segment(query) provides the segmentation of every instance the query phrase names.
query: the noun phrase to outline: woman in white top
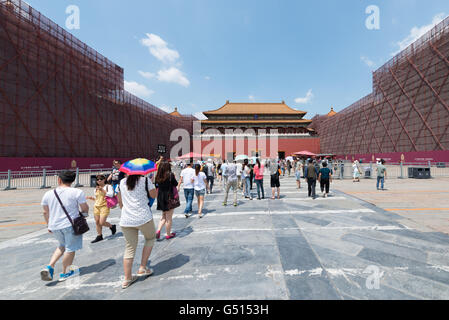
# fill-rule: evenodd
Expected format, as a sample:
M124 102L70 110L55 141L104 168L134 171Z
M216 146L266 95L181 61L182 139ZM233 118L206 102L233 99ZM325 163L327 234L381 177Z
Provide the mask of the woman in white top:
M137 280L137 277L144 276L149 276L153 273L153 269L147 268L148 261L156 238L155 226L151 210L149 206L149 197L153 198L157 198L157 191L150 179L137 175L130 175L120 182L118 197L119 205L122 210L120 224L126 243L126 248L123 261L125 277L122 287L124 289L128 287ZM145 238L145 244L142 253L141 263L137 276L132 276L132 266L138 242L138 234L140 230ZM146 191L146 181L147 183L149 192Z
M194 188L198 203L198 212L199 218L202 218L202 211L204 204L204 198L208 185L207 178L204 172L201 171L201 167L198 163L195 167L195 175L192 179L192 183L194 184Z

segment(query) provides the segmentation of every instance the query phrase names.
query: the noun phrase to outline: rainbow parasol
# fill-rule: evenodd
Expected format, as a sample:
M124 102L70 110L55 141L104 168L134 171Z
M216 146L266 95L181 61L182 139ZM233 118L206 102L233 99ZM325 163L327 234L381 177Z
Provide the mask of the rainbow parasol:
M157 171L157 167L155 163L147 159L141 158L137 159L131 160L123 164L119 170L120 171L125 173L129 175L146 175L152 172L153 172Z

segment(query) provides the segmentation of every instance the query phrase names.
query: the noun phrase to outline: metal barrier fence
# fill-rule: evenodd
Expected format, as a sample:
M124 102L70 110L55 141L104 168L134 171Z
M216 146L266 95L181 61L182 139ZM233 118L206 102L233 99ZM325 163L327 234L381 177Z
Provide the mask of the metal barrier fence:
M60 171L43 169L42 171L16 171L0 172L0 190L32 189L39 188L43 189L57 187L57 178ZM427 163L415 164L404 163L402 164L387 164L387 177L391 178L408 179L408 168L413 167L430 168L430 174L432 178L445 177L449 177L449 163ZM73 187L90 187L91 183L91 176L95 176L101 174L108 176L112 170L84 170L76 169L77 175ZM354 171L353 163L348 162L342 163L333 163L330 167L333 171L333 175L335 179L352 179ZM361 172L360 179L375 179L377 175L377 163L363 163L358 165ZM175 174L178 180L181 169L177 166L173 166L172 170Z
M431 178L445 177L449 177L449 163L431 163L414 163L386 164L385 166L387 170L387 177L392 178L406 179L409 178L408 173L409 168L430 168L430 174ZM335 163L331 165L334 172L334 178L341 179L352 179L354 172L353 162L346 162L344 163ZM377 163L361 163L358 167L361 172L360 179L368 178L377 178Z
M45 189L55 187L58 185L57 181L60 170L48 170L44 169L41 171L22 171L18 172L16 171L0 172L0 190L30 189L37 188ZM90 187L91 176L94 175L103 174L107 176L111 173L111 170L82 170L76 169L77 174L76 179L73 185L75 187Z

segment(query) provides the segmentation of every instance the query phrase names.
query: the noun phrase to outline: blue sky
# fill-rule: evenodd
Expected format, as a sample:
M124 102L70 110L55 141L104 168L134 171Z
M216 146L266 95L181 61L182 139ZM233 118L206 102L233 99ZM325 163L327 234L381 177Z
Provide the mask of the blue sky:
M286 102L289 106L308 112L306 118L329 112L331 106L340 111L372 91L372 72L392 58L393 54L449 13L449 1L445 0L349 0L345 1L329 0L314 1L292 0L169 0L159 1L137 0L133 1L103 0L28 0L29 4L64 28L67 20L66 8L71 4L80 8L80 30L67 30L111 60L125 69L126 87L145 100L167 111L171 111L176 106L182 114L193 114L222 107L226 100L237 102ZM380 30L369 30L364 23L369 16L365 11L371 4L380 8Z

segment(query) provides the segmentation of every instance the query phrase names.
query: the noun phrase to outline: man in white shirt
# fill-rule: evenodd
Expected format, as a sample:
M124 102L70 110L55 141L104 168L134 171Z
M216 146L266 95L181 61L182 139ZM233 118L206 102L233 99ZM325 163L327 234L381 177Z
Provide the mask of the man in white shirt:
M234 194L234 206L237 206L237 192L238 188L237 167L234 160L234 163L228 164L225 171L223 173L224 176L226 172L227 180L227 182L225 190L225 196L223 205L225 206L227 205L227 201L229 190L232 187Z
M242 170L243 166L242 163L238 162L240 163L236 163L236 171L238 182L238 189L241 190L242 190Z
M71 188L72 183L75 181L76 173L72 171L64 171L59 174L58 179L58 187L54 190L48 191L44 196L41 203L44 211L43 215L48 227L48 231L54 235L59 242L59 245L51 258L49 265L41 271L41 279L45 281L52 281L56 262L63 256L63 271L60 275L59 281L64 281L76 274L72 269L69 273L68 269L73 263L76 251L82 249L82 243L83 239L82 235L75 235L72 224L55 195L55 190L61 201L72 220L72 221L80 215L80 208L82 214L87 215L89 208L86 202L86 196L82 190Z
M195 174L195 170L192 168L193 164L192 162L189 162L186 168L181 171L180 178L178 185L178 192L180 189L181 184L183 184L185 199L186 197L186 208L184 212L186 218L189 218L189 213L192 212L192 205L194 197L194 185L192 182L193 177L194 179Z
M226 159L225 163L224 161L221 167L223 180L223 188L225 189L227 185L227 181L228 179L226 173L227 166L229 165L228 161Z

